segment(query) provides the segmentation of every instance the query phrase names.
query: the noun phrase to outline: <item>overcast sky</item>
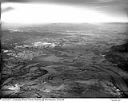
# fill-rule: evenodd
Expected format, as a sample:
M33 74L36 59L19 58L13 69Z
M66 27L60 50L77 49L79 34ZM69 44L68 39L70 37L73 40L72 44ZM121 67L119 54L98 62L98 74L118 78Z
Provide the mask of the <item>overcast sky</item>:
M1 0L4 2L8 2L15 3L13 2L20 3L32 3L30 2L39 3L43 3L41 4L45 3L54 4L63 5L74 6L78 6L87 8L91 8L98 11L102 11L107 14L109 14L115 16L127 16L128 14L128 0ZM14 7L8 7L3 9L2 8L2 12L6 12L14 9L12 8Z
M50 3L61 4L70 5L81 6L85 7L89 7L102 11L106 11L104 12L109 13L117 15L125 14L127 13L128 15L128 0L3 0L1 1L8 2L35 2Z

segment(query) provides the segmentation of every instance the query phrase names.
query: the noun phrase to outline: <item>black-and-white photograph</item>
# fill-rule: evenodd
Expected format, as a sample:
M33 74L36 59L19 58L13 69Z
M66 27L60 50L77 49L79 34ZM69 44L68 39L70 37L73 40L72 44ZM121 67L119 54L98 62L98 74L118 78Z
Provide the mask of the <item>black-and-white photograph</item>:
M1 26L1 61L1 98L69 98L85 98L83 99L92 98L128 98L128 0L1 0L1 21L0 19Z

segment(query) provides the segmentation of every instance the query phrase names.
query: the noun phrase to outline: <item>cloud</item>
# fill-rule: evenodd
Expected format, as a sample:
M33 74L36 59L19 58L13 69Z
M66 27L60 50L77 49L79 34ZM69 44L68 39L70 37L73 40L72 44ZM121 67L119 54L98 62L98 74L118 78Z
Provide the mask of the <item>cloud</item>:
M82 3L80 4L85 3L99 3L110 2L123 1L128 1L126 0L4 0L2 1L9 2L53 2L58 3L56 2L61 3Z
M2 10L2 13L5 12L15 9L12 7L5 7L7 8L2 8L1 12Z
M2 14L2 21L7 23L24 24L34 24L51 23L94 23L111 22L125 22L128 20L124 17L120 16L114 16L108 15L104 12L100 12L96 10L92 10L88 8L79 8L74 6L72 7L68 5L49 4L40 4L22 3L10 3L10 5L6 5L5 3L5 6L3 5L5 7L11 6L15 9L13 10Z
M128 0L2 0L5 2L40 2L45 3L43 2L52 3L66 4L69 5L67 4L72 5L82 5L80 6L84 5L82 6L86 5L85 6L89 5L96 6L104 6L119 5L120 7L120 3L122 5L128 5Z
M2 0L5 2L21 2L19 3L24 2L22 3L31 2L38 2L45 3L49 3L62 4L69 5L73 6L72 5L84 7L90 7L101 11L105 11L109 13L118 14L127 13L128 15L128 5L127 7L128 3L128 0Z

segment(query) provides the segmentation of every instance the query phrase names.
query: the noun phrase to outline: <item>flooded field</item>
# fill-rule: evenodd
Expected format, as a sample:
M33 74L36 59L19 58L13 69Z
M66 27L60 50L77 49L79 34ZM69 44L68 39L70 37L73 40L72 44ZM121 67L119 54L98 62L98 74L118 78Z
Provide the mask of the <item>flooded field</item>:
M33 26L19 27L14 27L2 28L1 48L2 62L2 85L1 83L2 97L35 98L88 98L115 97L128 97L128 71L127 67L128 63L128 39L127 24L114 24L101 24L97 25L85 24L54 24Z

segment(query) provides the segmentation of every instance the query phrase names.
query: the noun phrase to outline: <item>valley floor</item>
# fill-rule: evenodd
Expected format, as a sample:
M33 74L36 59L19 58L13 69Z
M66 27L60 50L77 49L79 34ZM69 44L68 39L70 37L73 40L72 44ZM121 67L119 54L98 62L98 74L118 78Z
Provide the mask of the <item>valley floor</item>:
M4 31L2 39L2 84L1 83L2 97L33 98L84 98L109 97L107 98L114 97L128 97L128 85L126 84L128 81L128 70L126 69L128 58L128 53L127 44L124 44L127 34L122 34L119 32L114 31L110 32L110 30L103 32L100 27L98 33L91 32L91 30L82 32L83 31L75 31L53 32L45 32L41 34L38 32L23 32L17 30L15 31Z

